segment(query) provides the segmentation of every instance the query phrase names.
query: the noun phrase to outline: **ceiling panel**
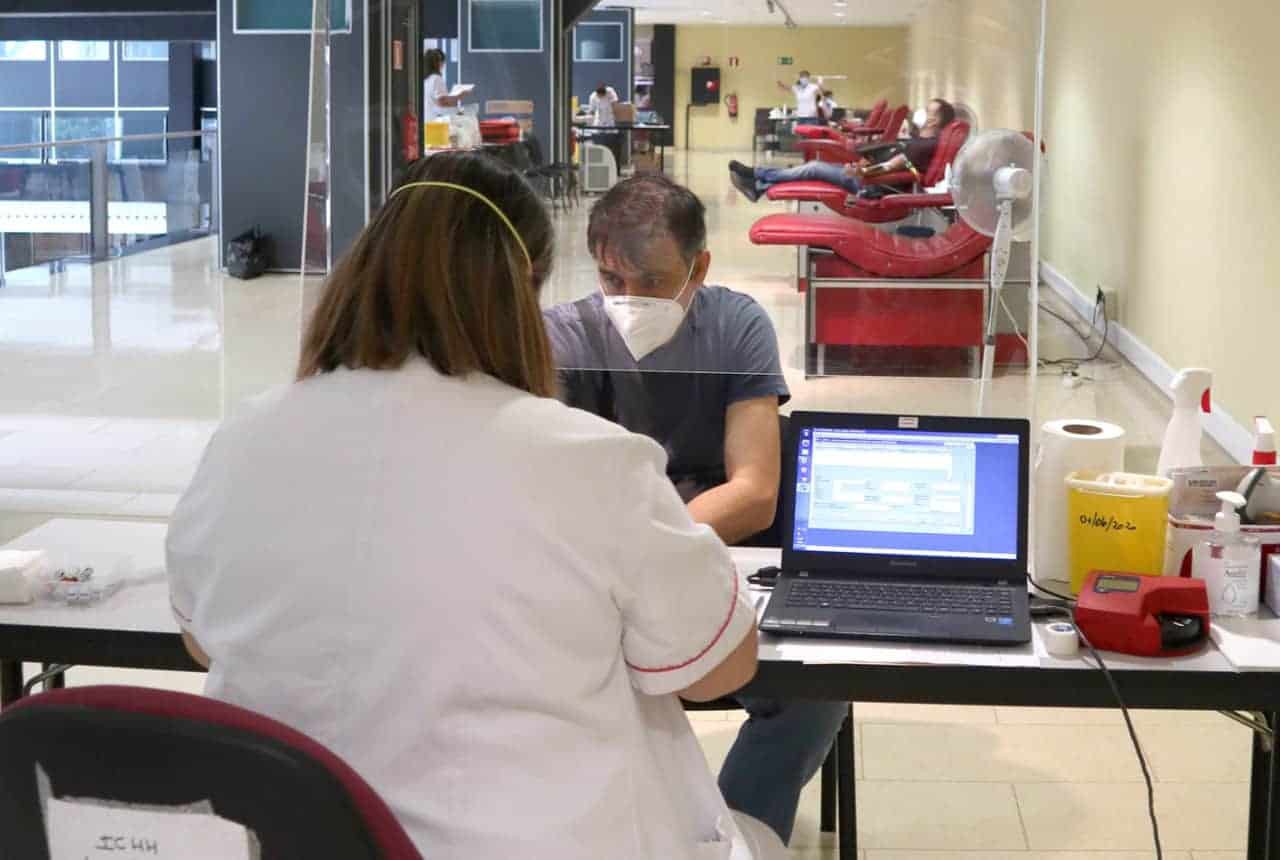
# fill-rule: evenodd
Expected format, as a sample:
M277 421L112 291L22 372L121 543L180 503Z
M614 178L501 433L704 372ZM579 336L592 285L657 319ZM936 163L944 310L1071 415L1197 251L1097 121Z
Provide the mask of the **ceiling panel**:
M612 6L627 6L636 9L636 22L643 24L671 23L682 24L781 26L786 22L781 7L766 0L637 0L633 2L606 4ZM861 26L901 26L910 22L914 15L926 7L931 0L844 0L843 5L837 0L780 0L797 25L802 27Z

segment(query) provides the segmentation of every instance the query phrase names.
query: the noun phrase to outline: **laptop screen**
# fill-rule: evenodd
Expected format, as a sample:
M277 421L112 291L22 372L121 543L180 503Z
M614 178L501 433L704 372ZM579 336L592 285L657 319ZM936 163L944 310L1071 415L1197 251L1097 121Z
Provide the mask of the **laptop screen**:
M804 427L797 436L793 551L808 552L1014 560L1018 555L1020 492L1020 441L1016 434Z

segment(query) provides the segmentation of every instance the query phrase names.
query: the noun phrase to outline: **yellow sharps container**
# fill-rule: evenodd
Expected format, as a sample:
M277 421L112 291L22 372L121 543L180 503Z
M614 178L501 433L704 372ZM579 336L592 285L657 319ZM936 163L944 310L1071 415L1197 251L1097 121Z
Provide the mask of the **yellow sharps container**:
M1173 481L1159 477L1118 472L1079 471L1067 475L1069 572L1072 594L1078 594L1086 577L1094 569L1155 576L1162 575L1169 496Z

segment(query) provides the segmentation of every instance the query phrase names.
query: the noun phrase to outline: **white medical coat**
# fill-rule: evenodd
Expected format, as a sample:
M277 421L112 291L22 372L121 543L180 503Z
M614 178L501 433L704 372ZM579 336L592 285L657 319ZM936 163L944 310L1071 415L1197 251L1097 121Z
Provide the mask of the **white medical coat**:
M820 86L811 80L807 85L801 85L798 81L792 87L796 102L796 116L804 118L816 117L818 113L818 106L822 91Z
M438 99L448 95L449 91L441 74L437 73L428 76L424 82L423 122L429 122L449 115L449 107L440 105Z
M419 359L396 371L335 371L262 397L218 430L172 519L167 544L173 611L212 659L207 694L267 714L318 739L350 763L384 797L426 858L567 858L658 860L748 857L675 695L723 660L751 629L755 617L726 549L708 527L694 524L665 475L665 455L655 442L552 400L533 397L482 375L447 378Z
M593 90L589 98L589 109L594 113L593 126L615 126L615 117L613 107L620 99L613 87L606 87L606 93L603 97Z

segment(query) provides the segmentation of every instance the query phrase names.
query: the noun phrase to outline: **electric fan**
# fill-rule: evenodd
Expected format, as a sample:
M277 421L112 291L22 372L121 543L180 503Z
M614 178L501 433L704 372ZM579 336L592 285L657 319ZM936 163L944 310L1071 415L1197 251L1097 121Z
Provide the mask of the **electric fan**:
M950 176L952 196L959 216L977 232L993 237L977 414L985 414L987 392L993 375L997 325L1003 288L1009 264L1012 243L1029 241L1034 228L1032 190L1035 147L1025 134L1008 130L990 130L970 139L958 153Z

